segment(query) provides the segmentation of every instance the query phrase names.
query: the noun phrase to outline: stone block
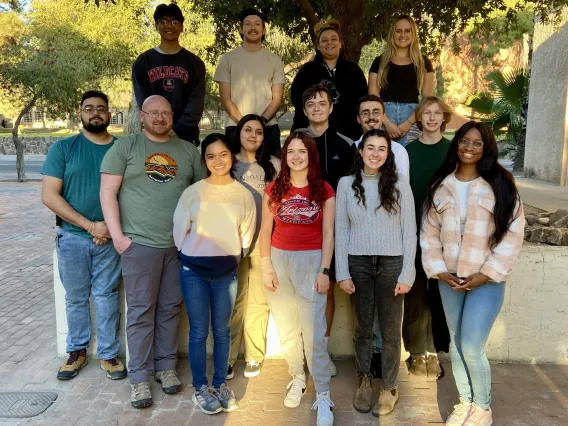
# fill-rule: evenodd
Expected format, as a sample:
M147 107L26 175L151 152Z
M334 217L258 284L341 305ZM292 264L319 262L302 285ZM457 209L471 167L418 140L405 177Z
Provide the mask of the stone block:
M555 220L550 222L549 225L554 227L561 228L568 227L568 214L564 216Z
M539 217L535 215L528 215L524 218L526 219L526 223L530 226L534 225L537 221L538 221Z
M549 232L549 228L545 228L540 226L536 226L538 227L533 228L531 233L530 240L532 242L542 243L546 243L547 241L548 236Z
M559 209L552 213L550 217L549 225L554 226L555 226L554 223L559 220L567 216L568 216L568 210L563 209Z
M537 223L541 225L549 225L550 221L550 218L544 217L537 219Z
M546 242L550 244L562 246L568 246L568 228L550 228L548 234L546 238L547 240Z

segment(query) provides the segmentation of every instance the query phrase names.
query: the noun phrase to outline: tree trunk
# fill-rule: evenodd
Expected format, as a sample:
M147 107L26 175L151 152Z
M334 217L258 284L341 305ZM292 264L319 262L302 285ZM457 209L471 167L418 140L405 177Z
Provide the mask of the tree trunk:
M361 34L362 30L361 25L363 21L363 0L328 0L329 10L333 11L334 17L339 20L341 24L342 48L344 54L347 60L358 64L363 46L363 42Z
M142 127L141 122L139 116L139 111L137 103L135 97L134 92L130 103L129 108L126 115L123 129L125 135L129 135L137 133L141 131Z
M217 121L213 116L208 110L204 108L203 113L209 120L210 124L210 129L217 129L221 127L217 127Z
M12 132L12 137L13 141L16 151L16 159L17 181L20 182L24 182L27 180L25 174L24 154L25 150L25 145L24 141L18 138L18 129L22 119L33 107L38 97L34 96L27 105L25 105L23 109L18 116L15 123Z

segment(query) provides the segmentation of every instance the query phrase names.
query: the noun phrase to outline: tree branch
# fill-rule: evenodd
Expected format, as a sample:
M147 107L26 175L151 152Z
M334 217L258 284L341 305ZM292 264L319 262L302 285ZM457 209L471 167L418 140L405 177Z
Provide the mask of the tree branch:
M307 21L309 26L309 33L313 43L315 46L317 43L317 38L315 34L314 29L315 25L320 21L315 11L308 0L295 0L296 4L302 9L303 14Z

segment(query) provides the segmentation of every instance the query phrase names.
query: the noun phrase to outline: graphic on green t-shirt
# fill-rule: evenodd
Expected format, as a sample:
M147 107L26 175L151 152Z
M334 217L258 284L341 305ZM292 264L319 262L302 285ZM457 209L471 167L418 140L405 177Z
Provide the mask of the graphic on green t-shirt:
M51 146L41 170L42 175L54 177L63 181L62 196L75 211L91 221L104 221L99 197L100 187L100 166L105 155L112 146L116 138L110 143L101 145L92 142L81 133L75 136L58 141ZM83 238L93 238L87 231L63 220L61 228Z
M178 174L178 163L171 157L164 153L156 153L148 156L145 161L145 169L146 173L153 181L161 183L166 183L172 180Z

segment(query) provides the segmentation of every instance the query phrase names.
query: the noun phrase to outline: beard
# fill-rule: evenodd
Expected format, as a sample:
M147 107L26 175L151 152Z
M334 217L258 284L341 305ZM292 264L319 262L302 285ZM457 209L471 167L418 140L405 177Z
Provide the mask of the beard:
M109 121L106 121L102 118L100 118L101 122L99 123L95 123L91 122L92 118L88 119L90 120L85 120L81 118L81 121L84 129L90 132L95 134L99 134L105 132L107 129L109 125Z

